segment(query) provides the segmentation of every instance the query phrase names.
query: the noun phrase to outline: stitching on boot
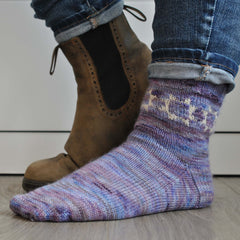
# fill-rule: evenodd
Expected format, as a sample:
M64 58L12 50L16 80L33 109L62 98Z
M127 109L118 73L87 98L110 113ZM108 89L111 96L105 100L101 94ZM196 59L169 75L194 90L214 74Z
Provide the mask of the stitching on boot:
M130 93L128 101L120 108L116 110L110 110L106 105L102 96L100 86L98 82L98 78L91 59L86 52L85 48L81 46L80 40L76 39L75 38L74 42L78 47L81 52L82 52L85 59L89 68L88 68L90 75L92 81L91 82L97 98L97 102L101 112L108 117L115 118L119 117L124 111L128 111L133 108L134 109L135 109L137 93L137 85L133 68L131 68L129 63L128 60L127 54L121 41L117 28L116 24L112 21L111 20L110 25L114 33L113 36L116 42L122 61L123 67L129 81L130 89Z
M126 107L125 106L128 102L122 107L120 109L114 110L110 110L106 105L103 98L98 80L98 78L91 59L86 52L86 49L81 45L80 40L75 39L74 42L82 53L87 63L89 72L90 74L92 86L94 90L95 94L97 98L97 102L101 112L108 117L115 118L116 118L123 114L122 113Z
M129 62L128 64L127 54L120 39L119 33L118 32L117 27L114 21L110 22L110 24L111 25L114 32L113 36L117 43L117 46L119 50L120 55L122 59L123 67L127 76L129 80L130 86L130 95L127 103L122 107L125 108L128 110L133 107L134 107L136 101L137 93L137 86L135 76L136 75L131 68Z

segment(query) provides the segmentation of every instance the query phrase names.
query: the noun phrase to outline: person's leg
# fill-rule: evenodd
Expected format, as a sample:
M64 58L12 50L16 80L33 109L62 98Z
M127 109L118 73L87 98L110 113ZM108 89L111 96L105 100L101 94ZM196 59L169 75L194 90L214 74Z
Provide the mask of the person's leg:
M223 84L227 84L227 92L231 91L234 86L234 78L237 73L240 61L239 46L240 33L239 24L240 1L236 0L230 2L225 0L221 1L217 0L202 0L166 1L156 1L156 13L153 24L154 36L154 41L152 45L152 63L149 67L150 74L150 78L183 79L193 79L197 81L208 81L218 85Z
M32 6L35 12L35 17L41 19L45 20L46 26L50 27L53 31L56 39L59 43L69 40L74 37L81 35L99 26L107 23L114 19L122 14L123 6L123 0L79 0L75 1L63 0L60 1L56 0L32 0L31 6Z
M239 38L239 34L232 33L239 29L240 17L238 13L240 9L239 2L232 2L230 14L223 14L229 10L228 4L223 1L198 1L186 0L182 1L156 0L156 14L154 24L153 62L150 66L150 84L141 106L140 114L133 130L125 143L103 156L55 183L36 190L28 194L15 196L11 201L10 207L16 213L24 217L37 221L77 221L121 219L142 215L174 210L202 208L210 205L213 199L212 179L208 159L208 142L221 106L225 93L232 89L234 76L237 71L239 48L232 49ZM223 40L222 45L218 42ZM228 41L222 39L227 37ZM172 45L167 44L172 41Z
M123 142L132 129L137 117L142 99L148 84L147 67L151 60L151 52L145 45L139 41L127 22L122 12L122 1L111 1L107 0L89 1L82 0L74 1L65 0L57 1L34 0L32 4L38 16L45 19L48 26L53 29L57 40L61 42L56 50L60 47L72 66L74 71L78 88L78 97L75 118L71 133L65 147L67 154L60 154L55 157L34 162L26 170L23 181L23 188L28 191L53 182L67 175L90 161L102 155Z

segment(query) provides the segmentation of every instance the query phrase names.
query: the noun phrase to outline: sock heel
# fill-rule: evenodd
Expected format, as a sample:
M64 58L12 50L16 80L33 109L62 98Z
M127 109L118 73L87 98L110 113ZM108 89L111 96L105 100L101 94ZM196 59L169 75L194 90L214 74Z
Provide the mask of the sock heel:
M214 198L214 193L212 176L208 165L207 167L206 165L205 169L194 167L189 167L189 170L192 176L192 178L199 193L199 201L198 206L195 207L197 208L203 208L209 206L210 206Z

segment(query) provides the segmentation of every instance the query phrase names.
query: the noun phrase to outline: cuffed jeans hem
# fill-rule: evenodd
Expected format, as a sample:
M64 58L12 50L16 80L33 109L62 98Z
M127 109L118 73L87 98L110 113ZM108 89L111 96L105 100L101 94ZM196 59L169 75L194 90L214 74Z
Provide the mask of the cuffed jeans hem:
M189 63L176 63L160 62L156 62L158 63L153 63L148 66L149 78L173 79L192 79L198 81L203 81L210 82L217 85L226 84L227 88L227 93L233 90L235 84L233 75L226 71L212 66Z
M93 29L94 29L100 25L106 24L115 18L121 15L123 10L123 1L119 1L107 8L105 8L89 17L85 19L86 20L80 23L80 24L61 32L57 34L55 34L55 38L58 43L63 43L61 42L67 41L74 37L81 35Z
M153 60L152 62L176 62L191 63L203 65L207 65L227 71L235 77L237 73L238 69L238 64L231 58L224 56L224 55L213 52L206 51L201 49L181 48L161 48L159 49L153 50L152 56Z

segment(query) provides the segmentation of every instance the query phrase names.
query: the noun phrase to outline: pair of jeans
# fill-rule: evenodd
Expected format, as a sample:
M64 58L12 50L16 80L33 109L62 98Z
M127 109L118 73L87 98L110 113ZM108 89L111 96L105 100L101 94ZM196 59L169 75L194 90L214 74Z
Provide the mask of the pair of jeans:
M88 31L95 28L99 25L107 23L121 14L123 10L123 0L32 0L31 6L32 6L35 12L35 18L43 19L46 23L46 26L50 27L53 31L57 42L63 42L68 40L76 36L83 34Z
M207 81L216 84L226 84L228 93L232 90L235 84L234 79L238 71L238 66L240 62L240 45L238 44L240 39L240 0L155 0L155 14L153 24L154 40L152 44L152 62L149 66L149 78L178 79L194 79L198 81ZM99 25L107 23L121 14L123 9L123 0L32 0L32 6L36 12L35 17L45 20L47 26L51 27L58 42L63 42L97 27Z

